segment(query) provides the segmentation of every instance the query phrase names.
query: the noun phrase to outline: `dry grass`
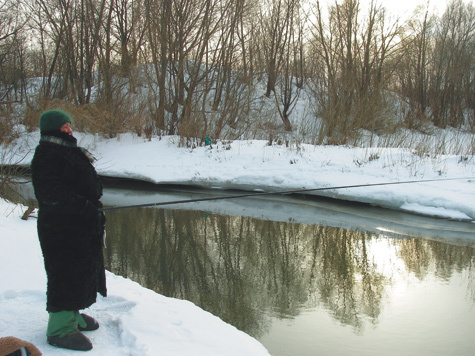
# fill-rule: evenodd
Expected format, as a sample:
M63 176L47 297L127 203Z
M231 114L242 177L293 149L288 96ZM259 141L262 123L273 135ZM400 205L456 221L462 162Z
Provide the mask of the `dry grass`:
M15 131L15 125L18 121L13 112L12 108L7 105L0 105L0 145L9 144L13 140L18 137L17 133Z
M73 129L76 131L100 135L111 138L116 136L121 133L130 132L136 133L140 136L143 132L143 121L141 115L132 115L127 111L117 110L117 107L111 110L111 106L103 106L99 104L74 105L66 101L57 100L47 102L43 102L38 107L34 108L30 106L26 109L23 121L28 130L32 131L38 128L40 115L43 111L55 109L63 110L69 113L73 119Z
M3 144L7 144L13 140L13 126L11 123L11 121L3 117L1 118L0 119L0 145Z

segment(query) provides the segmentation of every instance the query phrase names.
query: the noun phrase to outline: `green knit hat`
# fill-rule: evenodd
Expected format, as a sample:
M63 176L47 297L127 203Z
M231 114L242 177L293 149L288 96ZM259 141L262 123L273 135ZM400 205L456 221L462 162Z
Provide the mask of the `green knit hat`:
M40 121L39 125L40 131L45 132L47 131L58 130L66 123L72 123L72 119L70 115L64 111L58 110L50 110L42 113L40 117Z

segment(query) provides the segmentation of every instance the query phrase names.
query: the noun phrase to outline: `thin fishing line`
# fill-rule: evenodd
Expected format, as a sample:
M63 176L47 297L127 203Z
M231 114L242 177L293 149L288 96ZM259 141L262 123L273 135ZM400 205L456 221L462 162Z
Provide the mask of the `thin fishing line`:
M107 211L127 209L149 207L153 207L177 204L192 203L198 202L231 199L269 195L285 195L299 193L330 190L345 189L364 187L395 185L417 183L432 182L456 180L475 179L475 177L467 177L463 178L449 178L441 179L419 180L392 182L361 184L340 186L326 187L289 190L285 191L267 192L254 192L235 195L228 195L216 197L212 197L192 199L170 201L121 206L116 206L101 208L100 211Z

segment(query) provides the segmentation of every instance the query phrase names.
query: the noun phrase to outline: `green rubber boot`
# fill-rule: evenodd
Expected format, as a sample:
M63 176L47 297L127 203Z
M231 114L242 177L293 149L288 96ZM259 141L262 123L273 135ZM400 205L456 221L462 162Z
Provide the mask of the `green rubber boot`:
M49 318L47 332L47 341L50 345L62 348L74 350L87 351L92 349L92 342L78 330L78 321L77 312L71 311L62 311L55 313L49 313ZM83 324L85 320L81 320Z
M98 329L99 327L99 323L92 317L86 314L76 312L75 315L78 322L78 327L79 331L93 331Z

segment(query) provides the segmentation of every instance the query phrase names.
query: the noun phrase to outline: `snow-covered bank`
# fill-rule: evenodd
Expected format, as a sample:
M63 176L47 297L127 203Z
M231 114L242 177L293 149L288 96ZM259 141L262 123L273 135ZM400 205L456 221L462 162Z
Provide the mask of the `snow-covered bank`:
M80 145L87 147L98 159L95 167L101 175L113 177L134 178L159 184L178 184L199 186L208 188L277 191L388 182L443 179L439 181L320 191L313 193L344 200L357 201L394 209L402 210L430 216L460 220L475 220L475 161L474 156L447 155L434 158L404 149L376 148L356 148L333 146L294 145L290 148L283 145L269 146L267 141L236 141L228 143L219 142L211 146L192 148L178 147L179 137L154 138L150 141L130 134L125 134L113 139L105 139L95 136L76 133ZM39 138L39 132L33 132L24 137L14 146L15 156L10 158L10 162L28 165ZM448 178L464 178L455 180L442 180Z
M268 355L267 351L259 342L216 317L187 301L165 297L145 288L130 280L107 273L109 298L98 297L98 301L86 312L98 319L101 325L98 331L87 333L95 348L88 355L114 356L121 355L237 355ZM0 262L1 266L0 281L0 337L11 335L32 342L47 356L77 354L77 352L58 349L47 345L45 334L48 316L45 310L46 296L46 278L43 266L43 261L36 233L36 220L21 221L22 207L12 205L0 199Z

